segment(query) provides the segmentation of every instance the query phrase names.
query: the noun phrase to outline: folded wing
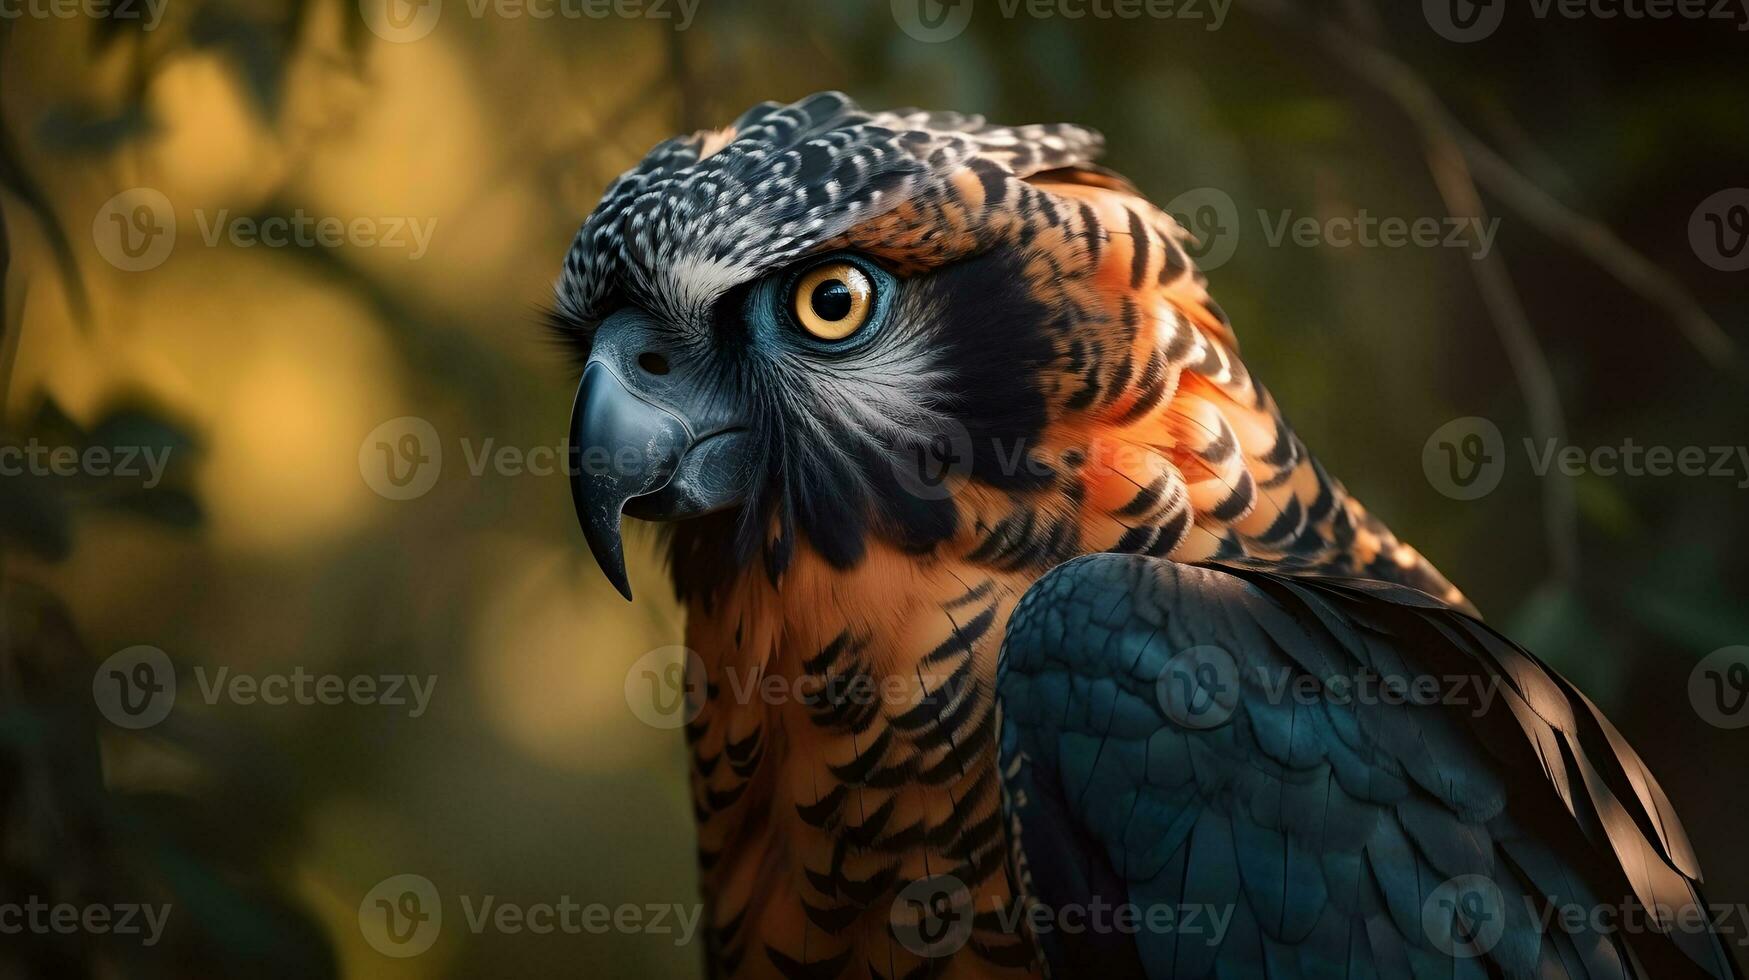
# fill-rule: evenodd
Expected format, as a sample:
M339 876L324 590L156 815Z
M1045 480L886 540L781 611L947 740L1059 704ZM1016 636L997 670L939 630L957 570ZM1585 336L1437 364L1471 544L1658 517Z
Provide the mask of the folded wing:
M1263 571L1192 566L1134 555L1079 558L1050 573L1029 591L1012 618L999 666L1002 763L1017 877L1031 902L1040 945L1055 977L1367 977L1740 978L1737 967L1706 921L1694 855L1668 800L1639 758L1591 702L1537 659L1474 619L1411 589L1364 581L1287 577Z

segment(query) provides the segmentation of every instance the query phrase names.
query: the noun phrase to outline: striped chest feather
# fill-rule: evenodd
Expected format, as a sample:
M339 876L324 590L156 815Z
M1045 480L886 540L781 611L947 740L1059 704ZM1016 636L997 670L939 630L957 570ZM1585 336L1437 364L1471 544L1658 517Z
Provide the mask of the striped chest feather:
M996 656L1004 623L1031 576L994 573L965 562L918 562L916 557L874 548L856 569L844 573L805 556L786 574L781 594L762 578L750 577L710 613L694 610L687 639L704 664L704 704L689 728L701 863L713 929L711 958L728 976L911 976L935 950L892 928L893 916L906 913L901 894L908 885L945 875L968 889L979 916L968 942L948 962L945 976L1024 976L1032 970L1032 943L1015 927L995 758L996 704L993 695Z

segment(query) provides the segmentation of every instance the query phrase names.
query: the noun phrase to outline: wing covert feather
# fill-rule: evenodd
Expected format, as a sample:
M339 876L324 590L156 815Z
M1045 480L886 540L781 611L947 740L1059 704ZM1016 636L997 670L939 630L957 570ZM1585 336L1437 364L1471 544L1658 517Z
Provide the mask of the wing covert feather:
M1601 929L1560 919L1564 908L1703 907L1694 855L1668 800L1637 755L1589 701L1534 657L1467 615L1411 589L1355 580L1289 577L1254 569L1194 566L1141 556L1097 555L1071 561L1037 582L1011 618L998 669L1002 761L1016 877L1029 900L1052 911L1098 904L1136 908L1137 929L1115 936L1047 930L1036 936L1054 975L1120 977L1357 977L1742 978L1717 935L1707 929ZM1183 678L1207 700L1175 700L1169 685ZM1172 909L1170 928L1149 927L1148 909ZM1217 710L1206 718L1186 712L1192 702Z

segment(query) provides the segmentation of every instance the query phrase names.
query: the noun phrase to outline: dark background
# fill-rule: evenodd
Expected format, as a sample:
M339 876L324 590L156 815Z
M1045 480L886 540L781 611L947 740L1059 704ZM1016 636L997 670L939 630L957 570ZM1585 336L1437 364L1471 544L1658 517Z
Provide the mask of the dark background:
M618 600L583 552L562 476L468 471L480 445L557 446L571 399L566 365L541 339L536 316L572 234L607 181L667 134L729 121L751 103L839 87L869 106L952 108L1007 122L1078 121L1106 132L1108 162L1160 202L1206 187L1232 201L1237 247L1210 278L1251 364L1331 471L1469 593L1489 618L1558 666L1604 707L1663 780L1702 856L1713 901L1749 900L1747 732L1709 725L1688 697L1690 674L1712 651L1749 642L1744 570L1746 469L1716 477L1538 476L1522 445L1744 446L1746 276L1709 267L1689 226L1703 200L1749 181L1749 21L1547 16L1514 2L1491 37L1460 44L1437 33L1422 4L1235 2L1218 31L1205 19L1005 16L1001 0L977 0L964 33L932 44L899 29L904 4L704 1L683 31L673 19L510 16L448 0L433 32L403 44L377 36L353 2L243 3L170 0L152 30L122 18L14 16L0 23L0 193L8 247L0 353L0 436L10 443L153 445L173 450L171 478L149 492L122 479L0 477L0 666L5 894L174 903L170 939L151 956L120 938L26 936L0 957L3 975L312 976L697 976L700 951L659 935L470 935L453 902L437 945L410 960L381 957L360 935L359 901L389 875L422 874L442 892L529 902L694 902L693 848L680 735L641 724L623 694L628 666L680 634L650 538L632 539L635 606ZM386 706L205 705L192 672L433 674L436 696L420 718ZM1481 207L1499 226L1493 250L1270 245L1258 216L1445 218ZM430 248L208 245L202 231L222 211L231 219L305 215L435 222ZM171 718L137 734L109 725L91 705L95 665L135 643L164 649L182 681ZM406 415L429 421L443 449L442 475L428 494L400 502L372 492L359 452L378 425ZM1423 473L1424 450L1441 425L1486 417L1505 438L1504 479L1480 500L1452 500ZM115 193L143 186L163 192L179 218L173 253L154 269L126 272L105 259L103 209Z

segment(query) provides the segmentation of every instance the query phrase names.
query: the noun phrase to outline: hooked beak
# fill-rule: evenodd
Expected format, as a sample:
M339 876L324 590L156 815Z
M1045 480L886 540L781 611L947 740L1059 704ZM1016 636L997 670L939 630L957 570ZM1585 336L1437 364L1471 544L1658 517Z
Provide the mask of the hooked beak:
M716 390L662 352L654 321L641 311L629 310L610 315L597 333L573 406L570 437L572 495L579 521L591 551L602 571L627 600L632 598L624 560L620 526L621 513L646 520L669 521L695 517L736 506L746 498L751 476L746 429L737 412L700 392Z

